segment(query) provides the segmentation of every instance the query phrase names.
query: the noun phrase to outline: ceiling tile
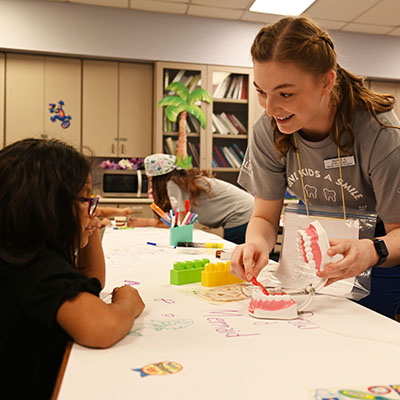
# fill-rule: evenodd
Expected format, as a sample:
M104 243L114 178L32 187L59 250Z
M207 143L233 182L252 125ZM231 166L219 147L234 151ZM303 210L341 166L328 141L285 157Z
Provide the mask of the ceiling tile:
M344 27L347 23L348 22L341 21L327 20L325 19L313 18L311 19L323 29L326 30L339 30Z
M248 0L217 0L219 1L211 0L192 0L191 3L193 5L200 5L213 7L224 8L231 8L236 9L245 10L248 8L250 1Z
M318 0L310 6L306 11L307 15L313 18L317 18L329 20L346 21L351 21L372 6L380 2L380 0Z
M127 8L128 6L128 0L71 0L73 1L68 1L70 2L83 4L90 5L105 6L114 7Z
M176 14L185 14L187 10L187 4L177 3L166 2L157 0L135 0L130 2L130 8L140 10L169 13Z
M390 27L378 25L358 24L354 23L350 23L341 29L343 31L355 32L373 34L381 34L383 35L390 31L392 28Z
M381 0L377 5L373 7L352 22L368 24L384 25L391 26L400 26L400 1L396 0Z
M245 11L242 16L241 20L253 22L257 22L267 24L273 23L279 20L282 16L270 14L267 14L256 12Z
M182 3L189 4L190 2L190 0L157 0L157 2L166 3ZM131 8L134 8L135 4L135 3L140 2L138 3L149 2L146 0L129 0L130 4L131 4Z
M237 20L242 16L243 12L242 10L227 9L223 8L209 7L193 5L190 5L187 13L188 15L205 17L216 18L228 19Z

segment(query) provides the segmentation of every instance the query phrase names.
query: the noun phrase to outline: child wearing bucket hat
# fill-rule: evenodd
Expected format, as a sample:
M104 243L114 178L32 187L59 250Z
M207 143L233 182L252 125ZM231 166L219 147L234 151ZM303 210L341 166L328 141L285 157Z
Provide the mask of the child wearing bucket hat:
M211 228L224 227L224 239L239 244L244 243L247 224L252 214L254 203L253 196L233 184L214 178L208 171L204 170L191 169L187 170L176 165L176 157L168 154L154 154L145 158L144 163L146 174L151 177L154 202L167 212L172 208L185 209L185 200L189 200L191 211L198 214L198 219L201 224ZM133 219L133 226L144 226L144 219ZM150 225L155 226L154 222L148 221ZM165 225L160 222L156 226Z

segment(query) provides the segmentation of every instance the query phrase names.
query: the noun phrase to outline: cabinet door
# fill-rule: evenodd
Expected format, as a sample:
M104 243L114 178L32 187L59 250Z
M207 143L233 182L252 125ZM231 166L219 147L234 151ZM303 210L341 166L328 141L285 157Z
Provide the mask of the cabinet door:
M6 58L6 122L5 143L9 144L23 138L39 136L44 133L44 57L27 55L8 54Z
M4 109L5 105L4 104L5 82L5 57L3 53L0 53L0 121L4 121ZM0 122L0 150L4 145L4 124Z
M120 63L119 68L119 149L118 155L123 158L138 157L144 157L152 153L152 107L153 85L153 69L152 65L146 64Z
M86 60L83 63L83 79L82 143L83 147L87 147L94 152L94 156L107 157L117 157L118 133L118 62Z
M44 94L45 106L44 131L49 137L58 138L74 146L80 150L81 145L80 141L81 133L81 61L77 59L73 59L57 57L46 57L44 63ZM54 107L49 105L54 103Z

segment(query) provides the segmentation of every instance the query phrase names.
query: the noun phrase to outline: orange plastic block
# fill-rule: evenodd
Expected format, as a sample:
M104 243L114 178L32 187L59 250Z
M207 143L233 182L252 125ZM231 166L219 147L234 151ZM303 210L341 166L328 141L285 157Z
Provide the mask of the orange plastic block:
M225 262L209 263L205 265L204 270L201 274L201 282L202 286L210 287L215 286L225 285L238 283L243 281L230 273L230 261Z

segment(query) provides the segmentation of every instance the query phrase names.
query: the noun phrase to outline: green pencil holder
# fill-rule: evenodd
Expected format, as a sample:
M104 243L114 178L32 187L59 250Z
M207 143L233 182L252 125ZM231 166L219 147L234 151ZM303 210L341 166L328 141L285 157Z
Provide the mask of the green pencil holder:
M193 240L193 224L189 224L189 225L178 226L171 228L170 229L170 245L173 246L177 246L178 242L192 242Z

